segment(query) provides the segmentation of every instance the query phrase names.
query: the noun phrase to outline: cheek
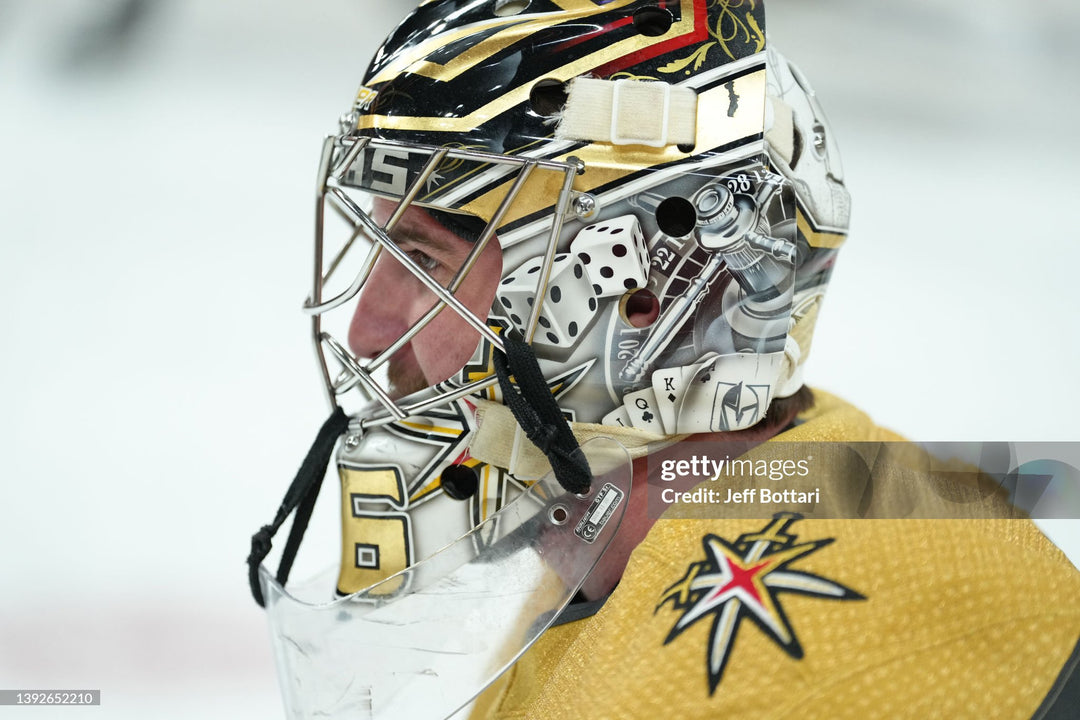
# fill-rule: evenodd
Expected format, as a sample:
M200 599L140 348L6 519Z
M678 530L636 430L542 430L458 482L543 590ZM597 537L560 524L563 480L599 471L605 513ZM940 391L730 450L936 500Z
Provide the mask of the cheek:
M480 339L479 332L463 318L451 309L445 309L417 336L413 343L414 352L428 382L433 383L447 379L457 372L471 357ZM456 295L471 312L483 321L488 316L501 275L501 251L494 240L479 258L468 278Z
M475 349L479 336L475 330L452 311L445 311L428 325L413 341L412 347L421 370L428 383L433 384L450 378L468 361Z
M478 259L469 277L459 291L458 295L466 306L476 315L482 319L486 319L494 301L497 288L501 279L502 263L501 249L498 245L496 240L492 240Z

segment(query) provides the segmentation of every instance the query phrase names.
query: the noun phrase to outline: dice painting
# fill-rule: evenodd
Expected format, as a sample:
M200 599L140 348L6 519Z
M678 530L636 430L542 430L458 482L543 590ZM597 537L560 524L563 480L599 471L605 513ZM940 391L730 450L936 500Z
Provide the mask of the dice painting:
M534 346L564 349L573 347L597 315L601 298L618 297L632 289L645 286L648 272L648 255L639 221L632 213L588 226L580 231L571 243L569 253L560 253L554 257L550 281L533 340ZM537 278L544 258L537 256L525 261L501 282L497 295L497 300L518 332L522 334L536 298Z
M550 280L533 340L534 346L569 348L575 345L597 314L599 303L582 262L576 256L562 252L554 257ZM541 269L543 258L538 256L528 260L502 280L497 293L497 300L519 333L523 334L535 300L537 285L537 275Z
M581 230L571 244L571 249L581 261L598 297L620 296L630 290L647 285L648 255L641 227L636 215L629 214L595 223Z

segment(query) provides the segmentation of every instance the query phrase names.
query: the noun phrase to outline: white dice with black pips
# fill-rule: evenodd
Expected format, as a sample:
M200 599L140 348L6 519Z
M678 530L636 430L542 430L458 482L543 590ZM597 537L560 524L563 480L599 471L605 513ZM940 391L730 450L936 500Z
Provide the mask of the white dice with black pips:
M643 233L637 217L631 213L587 226L579 232L571 244L571 249L580 260L597 296L606 297L621 295L632 289L646 286L648 274L648 254Z
M533 345L560 348L569 348L575 345L597 314L599 303L583 263L575 256L568 253L562 253L555 256L536 331L533 337ZM538 256L528 260L501 281L497 294L497 300L519 333L524 334L525 326L535 301L538 274L544 258Z

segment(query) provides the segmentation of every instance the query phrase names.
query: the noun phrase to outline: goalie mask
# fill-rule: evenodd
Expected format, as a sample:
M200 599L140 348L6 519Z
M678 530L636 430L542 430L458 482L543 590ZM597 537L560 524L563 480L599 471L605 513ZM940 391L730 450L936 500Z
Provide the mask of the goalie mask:
M344 533L336 593L385 604L416 590L407 575L390 578L456 540L481 558L507 538L497 527L498 512L533 487L554 464L562 486L571 490L551 452L559 434L529 428L530 406L545 403L577 441L607 435L637 454L651 441L748 428L763 420L774 400L797 392L823 292L848 224L848 199L836 150L813 92L798 71L766 43L763 3L702 0L433 0L422 3L379 48L338 134L325 140L319 173L314 288L307 302L329 401L348 415L348 429L338 451ZM558 595L565 603L586 577L591 560L580 567ZM272 597L291 597L267 575L264 586ZM297 676L286 660L282 679Z

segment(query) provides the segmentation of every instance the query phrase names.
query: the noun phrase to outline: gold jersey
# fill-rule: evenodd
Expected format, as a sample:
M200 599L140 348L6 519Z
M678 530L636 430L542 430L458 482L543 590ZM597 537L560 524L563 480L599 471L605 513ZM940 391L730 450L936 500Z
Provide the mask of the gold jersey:
M651 718L787 718L832 720L874 718L986 718L1075 717L1076 678L1068 682L1080 634L1080 575L1066 557L1027 519L836 520L790 517L767 519L659 519L633 554L619 585L593 616L553 627L476 703L472 718ZM796 427L774 438L778 441L893 441L901 438L872 424L866 415L836 398L817 391L817 404ZM889 467L881 462L875 472L888 483Z

